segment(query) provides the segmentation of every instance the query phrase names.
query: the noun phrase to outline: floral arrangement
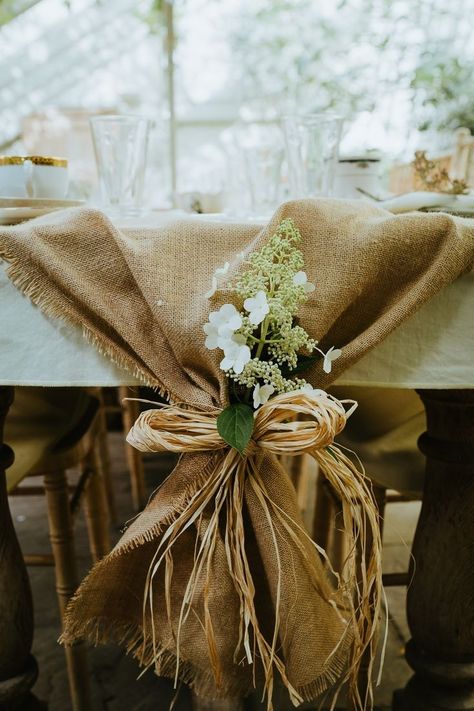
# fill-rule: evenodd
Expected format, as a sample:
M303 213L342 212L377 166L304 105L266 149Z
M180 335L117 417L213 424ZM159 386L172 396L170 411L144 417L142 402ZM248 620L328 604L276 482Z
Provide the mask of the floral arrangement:
M247 267L230 288L242 305L239 311L233 303L226 303L209 315L209 321L202 327L206 335L205 345L209 350L220 349L224 354L219 366L230 379L230 405L218 417L218 431L226 442L242 452L250 439L253 427L254 411L267 402L272 395L297 391L316 392L310 383L297 375L316 360L322 360L323 372L331 372L332 362L342 354L340 349L332 347L325 353L319 348L317 343L298 322L297 315L298 309L315 289L315 285L308 281L304 266L303 254L297 247L301 237L292 220L287 219L282 221L272 238L259 250L250 254L244 263ZM212 288L207 296L214 296L219 280L229 272L229 266L227 262L214 273Z
M465 180L452 178L445 167L440 167L434 160L429 160L425 151L416 151L414 161L412 163L415 175L415 181L418 188L431 192L435 192L456 195L462 195L469 192L469 186Z

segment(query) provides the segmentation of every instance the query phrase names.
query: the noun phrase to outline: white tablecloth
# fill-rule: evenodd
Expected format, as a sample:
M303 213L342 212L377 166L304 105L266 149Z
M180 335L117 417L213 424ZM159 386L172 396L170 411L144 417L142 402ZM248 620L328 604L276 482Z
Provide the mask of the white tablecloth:
M339 384L410 388L474 388L474 273L463 277L447 287L341 377ZM2 264L0 268L0 385L91 386L133 385L139 381L112 363L83 338L81 330L63 322L47 318L10 284ZM146 216L140 220L140 226L157 227L185 214L175 212ZM118 226L137 226L136 222L126 221Z

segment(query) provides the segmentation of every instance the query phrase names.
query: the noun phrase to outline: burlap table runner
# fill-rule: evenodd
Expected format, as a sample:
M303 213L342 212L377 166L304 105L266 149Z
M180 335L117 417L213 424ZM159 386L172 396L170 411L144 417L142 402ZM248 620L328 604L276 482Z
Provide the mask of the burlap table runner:
M14 284L46 313L82 326L85 334L106 354L172 399L206 409L227 404L227 383L216 352L204 348L203 322L227 295L217 292L211 303L206 297L215 268L227 261L236 269L239 253L254 251L271 235L283 218L291 217L301 233L306 273L317 288L300 312L302 326L323 345L343 347L343 353L329 376L316 366L304 376L315 386L326 387L346 368L371 349L440 289L474 267L474 222L439 214L407 214L394 216L365 203L324 200L284 203L266 228L187 221L154 231L119 231L99 212L85 208L58 213L12 228L0 228L0 257L11 263L8 272ZM82 584L70 610L65 635L68 641L84 636L95 643L116 639L138 654L145 665L154 659L158 673L174 676L176 669L175 628L167 622L166 605L157 583L153 611L159 639L151 640L149 619L143 617L143 593L146 575L161 534L212 470L215 455L204 453L183 455L178 466L107 557L97 564ZM304 698L313 698L339 679L346 664L352 637L331 601L331 587L314 550L308 552L320 574L316 583L302 564L285 530L280 527L282 577L280 651L289 680ZM237 655L239 608L221 539L213 557L214 586L210 606L218 648L209 651L202 625L199 595L196 600L194 617L188 617L181 636L179 676L204 695L240 696L252 688L254 670ZM255 597L263 627L270 625L275 598L275 562L269 528L258 501L249 490L245 496L248 547L254 576L259 582ZM181 537L174 554L172 614L176 614L194 559L196 542L204 533L194 527ZM294 489L274 458L266 455L260 470L273 500L291 517L299 521ZM217 681L208 658L217 653L221 671Z

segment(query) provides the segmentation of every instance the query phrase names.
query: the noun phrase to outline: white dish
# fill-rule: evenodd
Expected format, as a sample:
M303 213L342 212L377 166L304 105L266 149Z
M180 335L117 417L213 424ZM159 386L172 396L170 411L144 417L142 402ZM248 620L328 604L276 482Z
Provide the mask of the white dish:
M14 198L0 197L0 225L4 226L17 224L49 213L56 210L83 205L85 201L75 200L66 200L35 198Z
M469 210L474 209L474 195L456 195L419 191L415 191L376 203L381 207L393 213L400 213L419 210L438 209L444 208L459 211Z
M265 216L257 215L259 216L242 214L243 215L230 215L223 213L187 213L187 219L193 220L213 222L219 222L233 224L243 224L254 223L258 225L265 225L270 221L272 214Z
M77 206L84 204L83 200L60 199L52 198L34 198L12 197L4 197L0 195L0 208L51 208L56 209Z

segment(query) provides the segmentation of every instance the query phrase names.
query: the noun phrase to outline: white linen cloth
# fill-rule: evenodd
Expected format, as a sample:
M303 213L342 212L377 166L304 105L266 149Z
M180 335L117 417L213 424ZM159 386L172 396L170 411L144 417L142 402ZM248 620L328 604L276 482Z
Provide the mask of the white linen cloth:
M358 362L344 373L337 384L405 388L474 388L474 272L459 279L447 287ZM95 347L84 339L80 330L64 322L48 318L12 285L5 273L6 264L0 266L0 385L79 386L103 386L136 385L139 381L98 352ZM209 219L209 216L192 216L176 211L147 215L137 220L116 221L119 227L157 228L177 219Z

